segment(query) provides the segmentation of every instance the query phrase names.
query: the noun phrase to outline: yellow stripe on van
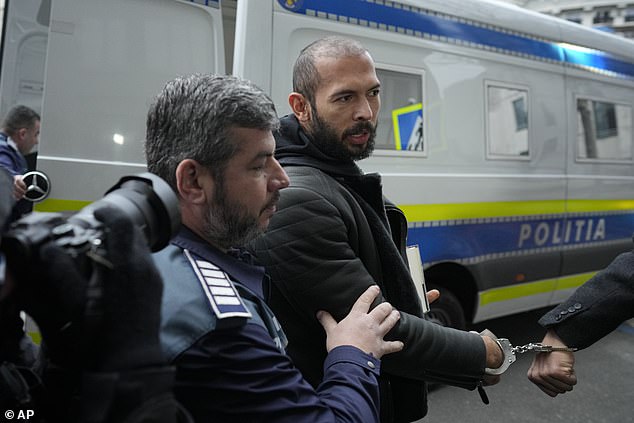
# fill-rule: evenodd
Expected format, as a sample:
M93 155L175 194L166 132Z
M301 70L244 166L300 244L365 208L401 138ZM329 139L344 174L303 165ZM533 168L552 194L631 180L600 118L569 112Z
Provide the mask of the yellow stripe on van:
M510 286L491 289L480 293L480 307L497 302L506 301L524 297L547 293L557 290L561 290L575 288L581 285L597 273L595 272L584 273L566 276L559 278L548 279L517 285Z
M461 203L435 204L399 205L409 222L420 221L466 219L492 217L533 215L544 214L559 214L565 212L565 202L562 200L544 200L540 201L519 201L497 202Z
M506 301L522 297L524 297L551 292L555 289L557 282L557 278L550 279L517 285L492 289L480 293L480 307L496 302Z
M582 212L607 211L622 210L634 210L634 199L622 199L620 200L569 200L567 205L568 209L567 211L571 213Z
M574 288L578 287L594 276L598 272L588 272L580 274L575 275L571 275L564 277L559 278L558 289L559 290Z
M34 206L34 210L40 212L52 212L73 211L77 211L81 209L91 203L90 201L70 200L52 199L47 199L39 203Z
M434 204L399 205L409 222L482 218L498 217L572 213L580 212L601 211L634 210L634 199L618 199L616 200L569 200L568 202L560 200L517 201Z

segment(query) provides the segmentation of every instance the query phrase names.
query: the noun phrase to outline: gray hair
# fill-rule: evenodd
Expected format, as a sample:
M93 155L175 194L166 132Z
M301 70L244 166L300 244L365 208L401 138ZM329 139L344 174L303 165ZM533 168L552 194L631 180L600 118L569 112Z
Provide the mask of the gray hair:
M32 129L37 121L40 121L40 115L32 109L23 105L16 105L10 109L2 123L2 127L6 134L12 137L17 133L17 131L23 128Z
M186 159L192 159L211 170L213 176L221 179L225 166L239 148L229 135L232 128L250 128L275 131L280 126L274 105L269 96L251 82L232 76L195 74L177 78L167 83L158 95L149 110L147 118L145 148L148 170L166 180L175 191L177 190L175 172L179 163Z
M363 47L358 41L346 38L335 36L328 36L310 44L303 49L295 63L293 70L293 91L304 95L314 109L315 93L321 81L315 65L316 59L325 57L334 58L359 56L368 53L368 50Z

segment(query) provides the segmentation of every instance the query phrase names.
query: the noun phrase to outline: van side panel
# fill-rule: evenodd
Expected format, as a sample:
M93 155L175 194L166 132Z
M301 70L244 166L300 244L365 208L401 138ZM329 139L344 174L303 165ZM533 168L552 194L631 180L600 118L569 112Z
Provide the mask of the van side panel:
M271 82L273 78L271 74L271 59L273 54L273 27L272 10L273 0L240 0L237 7L236 18L236 30L234 50L233 74L242 77L251 81L267 92L271 92Z
M611 84L620 85L621 93L614 99L633 98L634 58L616 56L616 52L633 44L584 32L573 34L579 41L601 38L599 44L612 52L594 51L581 56L560 41L568 26L559 27L559 21L490 2L435 2L405 1L401 4L353 0L346 2L312 0L301 2L276 2L274 14L271 94L281 114L289 112L286 99L291 90L292 66L302 47L317 39L332 33L357 39L372 53L380 79L382 71L421 78L423 92L411 95L422 99L422 121L426 146L424 152L377 148L372 157L359 163L365 171L382 173L385 194L402 207L410 223L408 244L418 244L427 270L458 264L471 277L454 281L432 281L455 290L477 292L477 298L463 300L476 305L468 320L479 321L553 304L605 265L619 252L631 246L634 189L632 167L590 164L580 168L572 165L570 143L576 139L576 124L570 116L576 112L568 82L569 76L579 74L595 84L598 92L613 98ZM528 129L527 151L514 156L491 152L491 138L495 129L513 116L496 116L489 101L492 88L525 93ZM620 216L615 220L609 219L604 230L586 240L587 225L582 236L566 234L567 226L578 227L606 212ZM392 121L380 118L378 133L392 136ZM383 84L382 103L387 105L394 85ZM587 199L596 202L581 214L571 212ZM377 139L377 146L389 146L392 141ZM594 60L606 56L611 60Z
M37 206L39 210L63 209L72 204L69 200L91 201L101 197L106 190L124 174L141 172L146 168L143 147L146 115L153 98L166 81L179 75L194 72L224 72L224 55L222 21L217 2L209 2L210 6L171 0L111 0L107 1L53 0L49 37L39 161L38 167L50 176L53 188L49 199Z
M3 29L3 51L0 87L0 116L5 116L12 106L18 104L25 105L40 113L42 105L43 83L47 43L48 19L47 11L41 5L41 0L13 0L5 8L7 27Z
M630 246L634 225L634 42L493 0L222 0L194 0L51 0L50 24L38 0L13 0L10 5L21 4L7 26L0 90L0 110L21 101L42 111L42 131L38 167L50 175L53 188L50 198L35 207L41 211L76 209L99 197L121 176L145 170L143 144L147 109L164 82L178 75L194 72L226 73L231 65L234 74L250 79L270 93L280 116L289 112L287 98L292 89L292 65L303 47L324 35L335 34L360 40L371 52L383 87L374 156L358 163L367 172L381 172L385 194L402 208L410 223L408 244L419 244L428 283L453 293L468 321L480 321L556 303ZM44 92L41 110L37 98Z

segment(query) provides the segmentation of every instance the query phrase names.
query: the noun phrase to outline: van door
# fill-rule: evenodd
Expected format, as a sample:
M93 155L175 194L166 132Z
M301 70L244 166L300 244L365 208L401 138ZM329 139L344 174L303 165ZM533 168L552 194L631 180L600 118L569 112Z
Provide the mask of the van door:
M3 29L2 40L2 66L0 72L0 115L4 116L13 105L21 104L29 107L40 113L42 105L42 97L49 14L50 14L50 0L27 0L17 1L13 0L5 4L6 25Z
M18 104L27 106L39 113L41 112L47 41L48 24L50 12L50 0L26 0L18 1L6 1L4 10L5 16L2 37L2 49L0 75L0 116L4 117L11 107ZM25 157L30 171L36 168L37 146Z
M567 298L575 288L587 281L593 274L607 266L618 254L632 249L632 233L634 229L634 201L631 196L634 177L634 135L632 131L634 115L634 88L631 83L616 80L612 82L591 80L586 74L570 69L567 78L566 92L569 146L567 157L567 217L562 236L564 246L561 278L551 303L556 304Z
M208 0L201 2L170 0L52 0L51 8L42 113L42 125L38 167L49 175L53 187L49 199L39 205L38 210L49 211L75 209L100 197L121 175L145 171L144 143L146 114L153 98L166 81L179 75L196 72L207 73L225 73L225 62L223 24L219 1Z

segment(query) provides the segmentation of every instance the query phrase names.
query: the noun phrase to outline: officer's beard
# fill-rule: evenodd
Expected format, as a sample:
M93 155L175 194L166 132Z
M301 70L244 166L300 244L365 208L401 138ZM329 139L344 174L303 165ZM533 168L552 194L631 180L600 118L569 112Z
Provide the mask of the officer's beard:
M228 193L224 185L224 180L221 176L215 183L214 196L211 202L208 206L208 212L205 220L203 229L207 240L216 246L224 250L234 247L243 246L263 233L263 230L259 228L258 216L252 216L247 213L245 207L237 201L229 198Z

